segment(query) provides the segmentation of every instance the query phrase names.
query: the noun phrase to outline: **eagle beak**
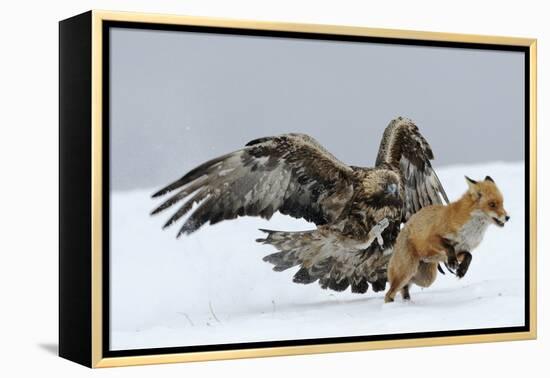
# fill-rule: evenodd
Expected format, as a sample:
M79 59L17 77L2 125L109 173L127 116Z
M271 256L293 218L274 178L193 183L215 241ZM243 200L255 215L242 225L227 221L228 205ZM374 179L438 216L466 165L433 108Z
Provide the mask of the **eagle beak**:
M385 193L393 196L396 197L398 196L398 188L396 184L392 183L393 184L388 185L385 192L387 192Z

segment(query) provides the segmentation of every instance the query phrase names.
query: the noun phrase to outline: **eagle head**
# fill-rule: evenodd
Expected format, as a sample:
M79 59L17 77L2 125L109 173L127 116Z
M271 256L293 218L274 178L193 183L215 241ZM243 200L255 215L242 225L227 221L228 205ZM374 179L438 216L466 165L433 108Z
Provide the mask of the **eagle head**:
M375 170L368 175L363 182L362 198L369 207L376 208L380 208L388 206L395 207L402 207L402 190L399 177L395 172L388 170Z

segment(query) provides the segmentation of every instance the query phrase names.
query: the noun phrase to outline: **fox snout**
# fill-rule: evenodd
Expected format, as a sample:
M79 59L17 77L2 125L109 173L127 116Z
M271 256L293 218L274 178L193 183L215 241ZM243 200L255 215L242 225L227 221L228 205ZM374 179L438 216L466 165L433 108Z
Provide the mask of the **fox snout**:
M491 218L494 223L500 227L503 227L510 219L510 217L505 209L501 206L496 206L495 207L494 202L489 202L489 207L488 212L486 208L486 214Z
M498 205L495 209L493 206L493 208L489 210L488 214L492 219L494 223L500 227L503 227L510 219L510 217L505 209L502 206L498 207Z
M507 221L508 222L510 220L510 216L505 213L506 214L498 217L492 217L493 220L498 226L503 227Z

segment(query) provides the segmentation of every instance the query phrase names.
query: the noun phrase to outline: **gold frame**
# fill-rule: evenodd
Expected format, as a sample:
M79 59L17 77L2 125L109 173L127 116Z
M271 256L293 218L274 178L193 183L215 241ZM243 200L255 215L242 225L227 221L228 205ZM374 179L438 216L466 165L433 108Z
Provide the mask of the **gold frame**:
M519 340L535 339L537 335L536 274L536 228L537 224L536 211L537 194L536 143L536 59L537 39L509 37L445 33L328 25L284 23L153 14L103 11L93 10L92 15L92 258L92 367L106 367L243 358L367 350L378 349ZM409 339L297 346L184 353L103 358L102 353L102 163L102 21L120 21L182 25L205 26L278 31L306 32L323 34L363 36L451 42L510 45L528 47L530 56L530 107L529 111L530 123L530 232L530 331L522 332Z

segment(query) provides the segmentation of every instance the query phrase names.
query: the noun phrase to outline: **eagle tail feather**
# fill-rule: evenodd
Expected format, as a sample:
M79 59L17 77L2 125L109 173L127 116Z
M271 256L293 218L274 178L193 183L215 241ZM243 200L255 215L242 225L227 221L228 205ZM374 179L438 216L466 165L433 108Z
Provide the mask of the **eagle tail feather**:
M273 245L278 251L264 257L263 261L273 264L273 270L279 272L298 266L301 266L293 276L294 283L308 284L318 281L321 288L339 291L343 291L350 287L354 293L365 293L369 287L369 282L374 285L375 283L366 271L359 271L355 268L362 266L366 268L369 262L365 262L366 252L349 250L342 239L335 234L328 234L315 230L292 232L267 230L261 229L268 235L255 241L265 244ZM383 279L385 287L385 275Z

